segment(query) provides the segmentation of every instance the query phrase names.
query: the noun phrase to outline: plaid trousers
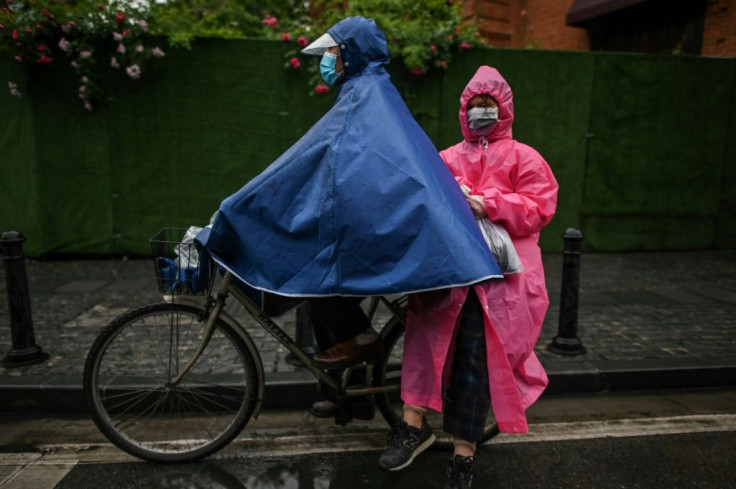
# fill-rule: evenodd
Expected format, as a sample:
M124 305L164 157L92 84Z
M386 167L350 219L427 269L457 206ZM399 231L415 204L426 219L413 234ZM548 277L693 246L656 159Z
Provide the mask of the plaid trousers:
M461 312L461 316L454 340L455 347L454 358L450 371L447 363L443 377L443 409L444 415L443 430L457 437L473 442L481 440L491 404L490 400L485 337L485 326L482 307L475 292L471 288Z

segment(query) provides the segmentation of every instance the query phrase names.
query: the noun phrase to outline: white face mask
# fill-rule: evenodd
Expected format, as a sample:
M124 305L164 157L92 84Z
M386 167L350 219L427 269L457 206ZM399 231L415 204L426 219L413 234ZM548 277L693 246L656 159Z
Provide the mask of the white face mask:
M477 108L472 108L467 111L467 119L469 128L479 134L483 135L482 132L489 133L493 125L498 122L498 107L475 107Z

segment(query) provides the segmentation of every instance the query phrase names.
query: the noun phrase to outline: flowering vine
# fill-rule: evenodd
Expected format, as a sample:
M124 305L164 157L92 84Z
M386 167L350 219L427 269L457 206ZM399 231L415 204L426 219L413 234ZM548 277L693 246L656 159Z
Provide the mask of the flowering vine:
M92 111L95 105L104 95L97 78L98 64L103 63L114 69L119 70L132 80L142 76L146 60L152 57L161 57L166 54L160 47L149 44L149 29L145 11L128 1L110 0L104 2L85 0L70 2L63 0L5 0L0 3L0 48L0 52L10 53L16 63L26 68L66 63L73 67L78 80L78 96L86 110ZM21 88L12 79L8 84L10 94L17 97L22 96ZM113 52L108 59L102 59L100 52Z
M313 0L312 13L307 22L294 22L291 18L282 22L274 14L266 13L261 22L264 27L263 36L272 39L279 39L292 45L285 53L287 59L284 68L296 71L306 66L315 93L329 93L329 87L321 82L317 69L317 62L302 59L299 51L309 43L310 38L316 38L341 19L349 16L358 15L373 18L385 33L392 58L401 60L411 74L421 76L433 69L446 69L454 54L485 43L479 36L473 23L462 24L459 3L451 3L444 0L349 0Z

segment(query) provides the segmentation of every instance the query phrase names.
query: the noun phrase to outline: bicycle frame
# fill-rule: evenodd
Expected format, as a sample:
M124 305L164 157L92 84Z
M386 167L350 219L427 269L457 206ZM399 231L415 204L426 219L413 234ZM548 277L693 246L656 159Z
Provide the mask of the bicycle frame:
M187 364L169 384L173 386L177 385L195 364L205 349L212 336L216 322L222 313L228 296L233 296L263 328L291 353L303 363L304 367L308 369L320 383L331 389L339 395L344 395L348 397L399 391L399 386L348 388L347 384L354 367L343 370L340 383L326 371L312 366L310 358L292 339L283 329L266 314L243 292L233 282L236 277L227 271L215 295L215 299L212 304L210 295L205 306L208 311L206 315L207 321L205 326L202 340L197 350ZM381 296L372 298L368 313L369 321L373 319L379 304L384 304L391 312L394 317L402 321L397 304L401 299L392 302ZM372 365L366 368L366 385L370 385L372 381ZM232 320L242 334L249 336L241 324Z

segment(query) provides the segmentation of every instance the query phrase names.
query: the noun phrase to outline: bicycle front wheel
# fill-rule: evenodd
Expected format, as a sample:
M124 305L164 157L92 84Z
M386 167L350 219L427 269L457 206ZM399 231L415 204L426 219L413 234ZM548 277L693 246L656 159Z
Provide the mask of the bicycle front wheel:
M401 371L403 358L404 332L405 328L403 320L394 317L388 322L382 335L384 339L384 357L382 363L374 365L373 376L374 386L382 388L395 388L392 392L384 393L375 395L376 404L382 415L389 425L393 426L403 419L403 403L400 397ZM434 429L437 436L436 445L442 448L448 448L452 446L452 436L440 431L443 425L442 414L429 409L426 414L429 425ZM491 409L486 420L482 437L477 444L482 444L498 434L499 430Z
M255 362L240 336L225 322L217 320L212 337L197 362L175 386L171 382L189 361L201 343L205 322L200 319L201 310L193 307L160 303L136 309L116 318L104 329L91 348L86 361L84 375L84 389L93 420L105 436L118 447L139 458L157 462L184 462L198 459L211 454L228 444L244 427L254 410L258 389Z

